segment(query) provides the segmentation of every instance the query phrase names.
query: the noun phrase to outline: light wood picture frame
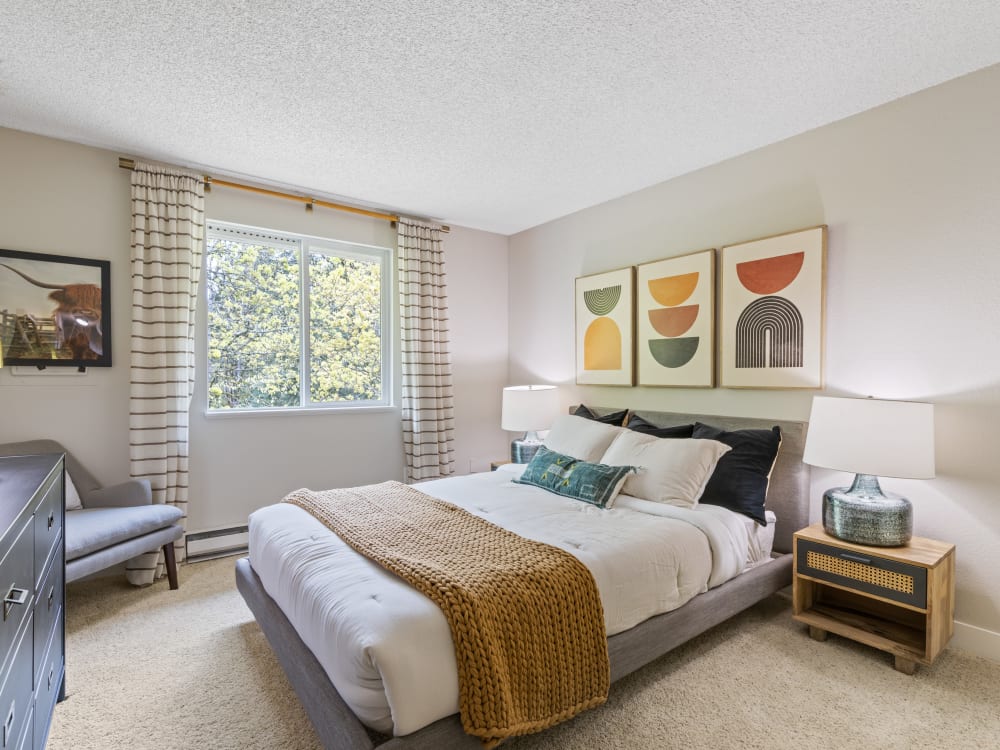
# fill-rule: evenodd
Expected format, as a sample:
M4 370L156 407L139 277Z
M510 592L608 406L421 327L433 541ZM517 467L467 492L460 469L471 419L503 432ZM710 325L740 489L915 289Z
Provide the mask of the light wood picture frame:
M684 387L713 387L715 383L715 250L711 249L638 265L636 269L636 358L639 386Z
M634 328L634 267L621 269L577 278L575 286L576 383L582 385L605 385L632 386L634 382L634 363L633 350Z
M791 389L821 389L823 385L826 226L822 225L729 246L722 248L720 266L721 288L719 337L720 385L730 388Z

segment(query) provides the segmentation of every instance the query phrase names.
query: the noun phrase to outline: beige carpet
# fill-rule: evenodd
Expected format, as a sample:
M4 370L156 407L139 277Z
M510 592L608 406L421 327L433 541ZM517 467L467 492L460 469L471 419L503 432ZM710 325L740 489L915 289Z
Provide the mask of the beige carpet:
M992 749L1000 747L1000 665L948 649L931 668L921 667L913 678L894 671L888 655L833 636L825 643L813 642L791 618L788 600L774 596L612 687L609 703L545 733L504 743L513 750L597 747L602 750L759 748L763 750L842 748L877 750L921 748ZM68 589L67 653L68 699L56 707L48 750L170 749L272 749L316 750L320 744L264 638L236 590L233 575L234 558L182 566L180 591L168 591L165 581L143 590L109 578L71 584Z

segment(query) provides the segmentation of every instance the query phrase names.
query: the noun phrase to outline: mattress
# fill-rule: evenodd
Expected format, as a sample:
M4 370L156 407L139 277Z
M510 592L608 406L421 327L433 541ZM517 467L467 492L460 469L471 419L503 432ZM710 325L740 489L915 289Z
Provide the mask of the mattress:
M406 735L458 710L457 668L447 622L438 608L427 598L348 547L312 515L292 504L279 503L254 512L249 519L249 558L264 587L315 656L346 703L362 722L379 732ZM608 636L622 632L650 617L677 608L692 597L737 575L761 555L761 540L742 516L712 505L683 509L620 495L613 509L605 510L511 481L511 471L467 475L422 483L419 489L526 537L557 546L578 558L593 574L601 596Z

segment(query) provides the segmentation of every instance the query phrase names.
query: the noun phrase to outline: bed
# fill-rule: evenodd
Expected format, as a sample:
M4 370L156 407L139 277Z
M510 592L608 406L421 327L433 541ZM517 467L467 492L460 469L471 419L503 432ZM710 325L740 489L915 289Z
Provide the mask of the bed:
M694 597L678 608L652 617L608 637L608 651L613 682L791 583L792 533L808 524L808 468L801 461L806 425L801 422L661 412L637 411L638 416L655 425L665 426L703 422L728 430L780 426L783 440L772 472L767 497L767 509L778 517L773 529L772 561L752 567L726 582ZM364 710L353 711L348 704L365 705L352 686L347 702L333 685L327 670L305 642L316 644L316 635L304 629L301 636L291 621L303 622L294 611L289 617L270 594L248 558L237 562L237 585L262 628L313 723L325 748L394 748L481 747L480 741L464 733L457 715L448 715L418 729L395 737L382 737L365 726L374 723ZM275 580L272 576L270 586L276 597L292 612L286 592L275 590ZM263 554L257 553L258 564L264 572ZM317 652L329 666L329 654ZM504 480L492 479L494 485Z

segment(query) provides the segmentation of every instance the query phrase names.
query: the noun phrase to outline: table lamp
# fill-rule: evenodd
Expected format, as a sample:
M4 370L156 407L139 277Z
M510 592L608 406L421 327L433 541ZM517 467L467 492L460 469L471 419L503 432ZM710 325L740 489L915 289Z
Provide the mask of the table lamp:
M502 409L502 429L515 432L523 432L524 436L511 442L511 462L516 463L528 463L542 444L536 431L549 429L559 410L559 404L556 386L548 385L523 385L503 388Z
M889 547L906 545L912 534L912 505L905 497L881 491L878 477L925 479L935 477L933 405L928 403L814 396L803 459L806 464L856 473L851 488L833 488L824 493L822 514L825 532L840 539L861 544Z

